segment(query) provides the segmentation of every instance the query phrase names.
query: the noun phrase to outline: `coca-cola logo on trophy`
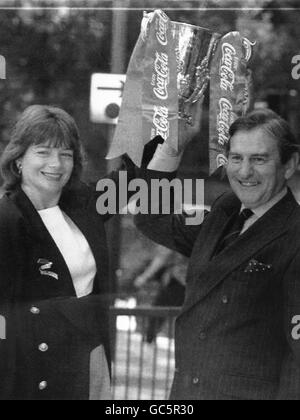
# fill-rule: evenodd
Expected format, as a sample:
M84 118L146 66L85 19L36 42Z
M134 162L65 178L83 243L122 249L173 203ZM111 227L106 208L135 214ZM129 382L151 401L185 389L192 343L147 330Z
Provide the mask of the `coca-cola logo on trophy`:
M220 83L221 85L221 89L228 91L234 91L234 87L236 79L235 77L235 73L237 65L237 53L235 49L232 45L228 43L224 43L222 47L222 61L220 69L220 73L221 79Z
M233 120L233 107L231 103L228 99L224 98L221 98L219 102L219 106L220 110L218 118L217 130L218 132L218 143L223 146L229 141L229 129Z
M162 12L161 12L157 21L157 30L156 34L158 42L165 47L168 43L167 33L168 29L168 24L169 20L167 16Z
M169 28L169 18L161 10L157 14L155 26L155 32L158 43L154 50L154 59L153 72L151 84L153 88L154 99L152 119L153 125L151 131L153 136L151 137L160 136L165 140L169 139L170 133L169 106L168 108L170 76L171 69L170 69L169 46L169 36L168 32Z
M155 127L156 131L155 130L154 136L158 136L159 135L164 139L166 140L169 136L170 124L168 119L169 115L169 112L167 107L161 106L155 106L154 109L153 123Z
M160 53L156 52L156 56L154 68L155 72L153 76L152 84L155 86L153 90L156 97L161 100L165 100L168 99L168 95L169 73L169 62L168 55L164 53Z

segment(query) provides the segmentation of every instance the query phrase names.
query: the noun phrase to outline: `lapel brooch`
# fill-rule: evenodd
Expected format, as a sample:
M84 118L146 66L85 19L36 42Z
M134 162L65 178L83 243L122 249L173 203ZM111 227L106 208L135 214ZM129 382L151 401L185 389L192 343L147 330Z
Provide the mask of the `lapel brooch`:
M53 265L53 263L45 259L40 259L36 262L40 265L39 270L41 275L45 276L49 276L57 280L59 279L59 278L58 274L52 271L50 271Z
M252 259L249 263L244 272L246 273L261 272L267 271L271 269L272 269L272 265L268 264L264 264L254 259Z

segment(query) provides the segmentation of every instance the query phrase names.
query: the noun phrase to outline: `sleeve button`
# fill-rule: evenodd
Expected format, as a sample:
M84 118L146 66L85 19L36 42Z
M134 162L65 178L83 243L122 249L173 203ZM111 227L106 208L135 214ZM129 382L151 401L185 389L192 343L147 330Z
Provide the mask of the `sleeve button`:
M30 312L34 315L39 315L40 313L40 309L36 307L32 306L34 307L31 307Z
M200 341L201 340L205 340L207 336L206 333L202 332L199 334Z
M39 383L39 390L41 391L45 390L48 386L48 383L45 381L43 381Z
M227 296L223 296L222 299L222 303L224 304L228 304L229 302L229 300Z
M45 343L43 343L39 345L39 350L42 352L47 352L49 348L47 344Z

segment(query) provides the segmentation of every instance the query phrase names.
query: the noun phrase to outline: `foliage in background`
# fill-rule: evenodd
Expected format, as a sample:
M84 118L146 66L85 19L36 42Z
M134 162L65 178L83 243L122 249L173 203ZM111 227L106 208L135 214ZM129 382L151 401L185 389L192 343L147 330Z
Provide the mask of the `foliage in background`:
M10 127L22 110L31 103L49 103L61 106L71 113L76 118L88 152L90 164L88 177L95 178L107 149L106 138L106 127L90 124L88 115L90 77L93 72L110 72L112 12L109 8L117 3L115 1L79 0L42 1L26 0L20 1L1 2L1 6L40 6L107 7L107 10L72 10L64 8L59 10L0 10L0 54L4 55L7 61L7 81L0 81L0 147L8 141ZM127 53L127 64L139 33L142 9L164 8L172 19L206 27L224 34L232 30L240 30L244 35L257 42L256 53L252 61L257 98L262 99L275 95L284 113L294 113L293 121L299 121L298 110L299 103L296 95L299 91L299 83L291 78L291 58L300 53L300 31L299 18L300 12L276 11L272 9L284 6L298 7L298 0L292 0L283 2L268 0L245 0L241 1L227 0L180 1L174 0L127 0L131 7L141 9L128 12ZM240 6L257 8L251 11L240 10ZM288 94L293 90L293 98ZM299 134L299 126L295 127ZM217 8L213 12L210 8Z

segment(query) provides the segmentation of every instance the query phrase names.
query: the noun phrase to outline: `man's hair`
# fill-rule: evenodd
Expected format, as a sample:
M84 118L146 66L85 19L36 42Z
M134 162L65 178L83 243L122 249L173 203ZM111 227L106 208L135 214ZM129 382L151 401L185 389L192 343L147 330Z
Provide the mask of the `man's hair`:
M27 108L23 113L13 129L10 141L4 151L1 160L1 170L4 181L4 190L12 190L21 184L22 177L18 170L16 161L24 156L30 146L43 144L46 143L53 147L64 147L73 150L74 156L74 168L70 180L65 188L74 188L80 180L82 171L83 153L78 129L74 120L68 113L61 109L56 107L40 105L34 105Z
M276 113L267 109L264 110L256 110L243 117L238 118L231 126L229 131L230 139L238 132L248 132L256 129L260 129L277 140L282 164L288 163L294 153L300 153L300 144L292 132L288 123ZM227 154L230 150L230 140L227 146Z

